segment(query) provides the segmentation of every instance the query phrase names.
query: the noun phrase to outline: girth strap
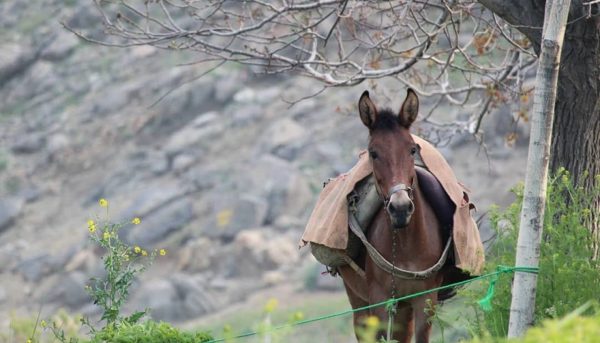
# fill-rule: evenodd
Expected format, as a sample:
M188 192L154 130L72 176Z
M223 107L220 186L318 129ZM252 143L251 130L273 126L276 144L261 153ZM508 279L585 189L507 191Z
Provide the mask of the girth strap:
M431 267L425 270L419 271L410 271L399 268L395 266L384 258L377 250L376 248L369 243L366 237L353 213L350 210L348 214L349 220L349 226L351 230L362 242L366 248L369 255L376 265L384 271L402 279L413 280L421 280L429 278L434 273L440 270L445 265L449 250L452 244L452 235L450 235L442 254L438 261Z

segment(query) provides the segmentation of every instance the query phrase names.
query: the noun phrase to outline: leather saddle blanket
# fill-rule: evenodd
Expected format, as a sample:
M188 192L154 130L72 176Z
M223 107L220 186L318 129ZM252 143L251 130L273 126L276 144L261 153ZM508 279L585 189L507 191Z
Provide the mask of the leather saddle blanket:
M349 238L349 206L354 206L348 202L356 194L355 190L359 183L364 184L371 181L372 168L367 153L364 151L359 154L359 159L355 166L347 172L329 181L322 190L307 224L300 242L301 247L309 243L315 246L320 246L339 251L341 256L353 255L356 248L356 241ZM419 145L421 161L417 163L435 177L454 206L454 213L449 215L452 226L454 260L456 267L471 275L477 275L481 273L484 263L484 251L477 226L471 216L470 210L475 207L469 200L466 188L458 182L451 168L437 149L428 142L417 136L413 135L414 142Z

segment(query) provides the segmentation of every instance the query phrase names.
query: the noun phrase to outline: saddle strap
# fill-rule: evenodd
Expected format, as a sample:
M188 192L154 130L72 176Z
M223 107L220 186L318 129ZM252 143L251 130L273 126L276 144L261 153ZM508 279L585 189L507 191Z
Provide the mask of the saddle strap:
M452 244L452 234L449 238L439 260L430 268L420 271L411 271L402 269L395 266L384 258L377 250L376 248L369 243L366 237L353 213L350 210L348 214L349 218L349 226L352 232L359 238L366 248L369 255L378 267L390 274L403 279L412 280L421 280L429 278L434 273L440 270L445 265L449 250Z

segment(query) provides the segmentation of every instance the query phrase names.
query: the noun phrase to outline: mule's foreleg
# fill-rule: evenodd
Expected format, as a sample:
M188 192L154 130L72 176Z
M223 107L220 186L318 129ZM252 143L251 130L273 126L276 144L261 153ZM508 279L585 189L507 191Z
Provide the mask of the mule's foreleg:
M342 277L347 295L352 308L355 309L367 306L368 304L367 298L368 294L366 281L357 274L353 269L348 266L341 266L338 270ZM353 312L353 325L358 342L361 336L357 333L364 328L365 320L370 314L369 310Z
M413 301L415 312L415 322L416 330L415 343L429 343L432 324L432 318L434 317L437 303L437 293L433 293L426 296L419 297Z

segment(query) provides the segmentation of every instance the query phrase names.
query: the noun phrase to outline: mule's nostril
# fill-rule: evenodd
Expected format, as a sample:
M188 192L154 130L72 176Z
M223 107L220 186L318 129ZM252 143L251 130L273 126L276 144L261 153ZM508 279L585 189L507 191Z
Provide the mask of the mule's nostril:
M408 212L411 213L414 211L414 203L412 202L410 202L407 209L408 209Z

